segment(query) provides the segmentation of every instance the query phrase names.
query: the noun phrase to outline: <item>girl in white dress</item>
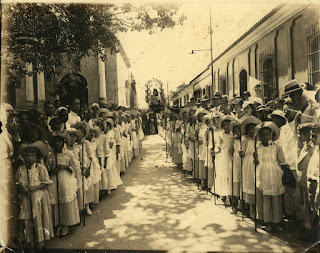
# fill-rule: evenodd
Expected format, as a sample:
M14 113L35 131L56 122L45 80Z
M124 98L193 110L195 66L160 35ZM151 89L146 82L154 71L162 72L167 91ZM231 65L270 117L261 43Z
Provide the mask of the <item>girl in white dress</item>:
M43 165L39 163L41 157L46 156L48 150L45 143L38 141L29 145L25 144L22 144L19 149L22 155L25 164L19 167L16 175L17 187L19 192L20 206L19 221L20 219L20 238L27 243L37 243L37 246L42 247L44 244L44 240L48 240L55 236L54 235L52 221L52 212L49 193L48 192L48 186L52 184L52 182L49 177L47 169Z
M50 138L49 143L53 150L48 155L46 165L51 179L53 183L49 187L49 192L53 209L54 225L57 226L56 234L66 235L69 231L69 227L80 223L80 219L77 198L77 192L76 165L73 154L63 145L70 143L69 134L58 132L54 132ZM58 197L57 191L59 191L59 200Z
M215 190L217 195L219 195L223 202L226 203L226 198L231 196L231 181L232 161L232 157L229 150L232 140L232 136L230 133L230 124L232 120L230 116L222 116L220 120L221 123L217 126L223 129L219 137L217 147L219 151L216 154L216 177L215 181L216 185L216 189Z
M243 195L244 201L248 204L250 209L248 214L247 210L244 214L248 217L255 218L255 180L254 182L255 175L254 158L253 160L254 146L255 141L254 138L254 133L253 131L255 126L262 123L259 119L253 116L250 116L246 118L241 122L241 130L243 138L242 139L242 149L239 154L243 159L242 178L243 176ZM246 204L246 209L248 209Z
M257 144L257 152L254 153L255 162L257 163L257 176L256 180L257 192L256 204L257 208L258 219L266 223L266 230L270 232L273 226L278 231L282 231L280 224L283 218L282 215L282 195L284 192L284 188L282 181L283 171L280 166L285 164L284 155L280 146L274 143L275 140L279 138L280 131L275 123L268 121L256 126L255 131L261 143Z

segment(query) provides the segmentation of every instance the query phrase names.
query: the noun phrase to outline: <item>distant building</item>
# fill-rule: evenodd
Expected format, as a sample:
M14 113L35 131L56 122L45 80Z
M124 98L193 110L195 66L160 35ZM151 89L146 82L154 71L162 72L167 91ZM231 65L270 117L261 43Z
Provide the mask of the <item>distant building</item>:
M80 98L82 107L90 105L95 102L103 101L109 104L115 103L122 106L130 107L130 103L125 98L129 91L127 85L128 81L130 84L134 81L129 60L122 46L120 44L120 53L116 54L111 54L109 50L105 50L106 56L105 62L97 56L84 57L81 61L81 71L78 73L69 74L68 69L64 68L60 68L54 80L47 81L43 72L39 74L31 76L26 76L22 81L21 88L2 89L3 94L2 98L12 104L17 110L24 109L29 109L36 106L41 110L45 101L51 98L55 95L59 95L62 103L69 103L71 96ZM32 72L32 64L27 64L27 68ZM1 84L5 86L5 81ZM57 89L58 86L63 89Z
M278 6L264 17L217 57L212 61L214 78L213 85L211 79L211 65L190 82L187 86L177 90L172 98L175 104L179 104L183 106L187 97L193 96L200 99L206 94L211 98L216 91L218 91L231 97L236 94L241 96L245 90L251 91L253 84L252 80L260 80L262 84L262 88L263 96L267 97L273 94L278 96L284 93L284 84L292 79L296 79L301 82L307 82L314 85L320 81L320 11L319 7L312 3L308 4L287 4Z

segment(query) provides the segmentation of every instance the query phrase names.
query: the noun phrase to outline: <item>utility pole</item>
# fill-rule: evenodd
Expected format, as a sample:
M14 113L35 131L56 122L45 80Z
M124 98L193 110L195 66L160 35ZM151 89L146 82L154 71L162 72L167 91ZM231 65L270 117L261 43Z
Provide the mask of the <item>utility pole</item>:
M168 109L169 107L169 94L168 83L170 82L167 82L167 89L168 103Z
M210 44L211 60L211 64L210 62L211 68L211 72L212 88L212 95L211 97L215 96L214 95L215 90L214 83L213 65L213 55L212 38L212 32L211 15L211 4L209 4L210 20Z

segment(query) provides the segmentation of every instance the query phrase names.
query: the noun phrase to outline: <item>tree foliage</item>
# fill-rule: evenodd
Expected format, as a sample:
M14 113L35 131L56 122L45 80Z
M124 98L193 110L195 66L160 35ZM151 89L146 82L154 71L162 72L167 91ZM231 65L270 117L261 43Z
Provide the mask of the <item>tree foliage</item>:
M113 54L118 52L119 41L117 34L121 32L149 30L150 34L158 30L169 28L182 24L186 17L177 15L178 5L172 4L161 5L157 4L139 5L125 4L121 5L111 4L64 4L17 3L15 4L3 4L3 23L5 27L2 31L3 44L2 49L8 70L7 83L20 87L20 80L27 74L31 74L26 69L25 62L33 63L33 73L45 70L46 79L51 79L58 67L65 67L71 73L81 71L80 59L86 56L99 55L103 61L106 56L103 52L103 48L108 48Z

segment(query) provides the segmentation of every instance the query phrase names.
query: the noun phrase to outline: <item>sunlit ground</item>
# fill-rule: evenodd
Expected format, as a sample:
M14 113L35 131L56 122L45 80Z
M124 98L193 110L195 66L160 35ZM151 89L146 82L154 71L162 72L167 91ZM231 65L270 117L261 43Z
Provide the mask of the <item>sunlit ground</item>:
M212 195L207 195L205 191L198 190L190 177L184 178L180 171L170 161L166 162L165 145L164 141L159 135L147 136L143 143L143 151L139 158L133 162L127 173L123 178L124 185L105 199L95 208L91 217L87 218L85 227L77 227L67 236L61 239L55 239L46 244L46 247L100 249L160 250L175 251L241 251L245 252L252 251L259 252L264 251L268 252L272 251L281 252L300 251L302 246L294 242L288 242L280 239L276 236L272 236L260 229L255 233L254 225L250 220L242 221L240 216L230 214L230 208L226 209L219 200L215 207Z

